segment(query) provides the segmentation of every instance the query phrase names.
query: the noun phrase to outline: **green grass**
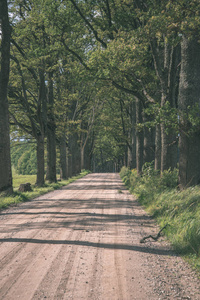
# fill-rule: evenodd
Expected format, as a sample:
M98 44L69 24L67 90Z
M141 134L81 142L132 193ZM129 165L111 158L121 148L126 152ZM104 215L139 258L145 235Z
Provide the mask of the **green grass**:
M31 185L34 185L36 181L36 175L20 175L14 172L13 177L13 188L15 192L18 188L19 188L20 184L27 183L31 183Z
M142 177L138 177L136 171L134 170L128 172L123 169L122 178L132 193L136 195L139 201L146 209L148 213L156 219L161 228L166 224L169 224L164 232L166 236L171 243L176 252L184 256L186 260L200 272L200 186L193 187L180 191L176 188L177 182L177 170L173 171L167 171L164 173L162 178L150 168L144 171L144 175Z
M88 171L84 170L78 175L70 178L56 183L45 183L44 187L39 187L35 186L36 179L36 175L17 175L14 170L13 175L13 187L14 191L12 195L6 196L2 194L1 196L0 194L0 209L4 209L17 204L21 202L28 201L35 198L36 197L44 194L67 185L76 180L83 177L89 173ZM19 186L23 183L27 183L27 182L31 183L32 187L32 191L23 193L18 191Z

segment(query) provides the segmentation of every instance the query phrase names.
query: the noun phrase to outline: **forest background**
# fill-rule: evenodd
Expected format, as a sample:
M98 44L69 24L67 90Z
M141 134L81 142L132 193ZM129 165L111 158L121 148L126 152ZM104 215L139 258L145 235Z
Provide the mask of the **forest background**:
M200 47L199 40L200 6L199 1L123 1L76 1L72 0L64 1L5 1L1 2L1 57L0 97L1 101L0 142L1 155L0 162L0 190L12 188L12 182L10 156L10 135L13 163L19 172L37 172L37 185L44 185L44 178L52 182L57 181L56 174L60 169L61 179L78 173L82 169L91 169L95 171L119 171L122 165L137 169L138 175L142 173L142 167L145 163L154 161L155 170L162 171L179 167L179 187L183 188L198 184L200 179L199 97L200 91ZM16 159L20 151L24 153L19 158L24 163L16 165ZM25 167L25 161L29 161L29 166Z

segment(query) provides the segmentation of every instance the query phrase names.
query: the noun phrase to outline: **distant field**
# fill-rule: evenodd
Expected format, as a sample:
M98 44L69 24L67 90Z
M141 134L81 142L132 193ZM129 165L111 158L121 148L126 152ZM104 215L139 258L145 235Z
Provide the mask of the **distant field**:
M26 201L33 199L38 196L46 193L53 190L58 189L88 174L90 172L83 170L79 175L75 176L63 181L55 183L48 183L47 181L43 187L39 187L35 186L36 180L36 175L18 175L13 169L13 186L14 192L12 195L6 196L2 194L0 196L0 209L3 209L21 202ZM31 183L32 187L32 191L21 193L23 192L18 192L19 185L23 183Z
M30 185L34 185L36 182L36 175L22 175L14 174L13 179L13 186L14 190L19 188L20 184L24 183L28 183L28 182L32 184Z

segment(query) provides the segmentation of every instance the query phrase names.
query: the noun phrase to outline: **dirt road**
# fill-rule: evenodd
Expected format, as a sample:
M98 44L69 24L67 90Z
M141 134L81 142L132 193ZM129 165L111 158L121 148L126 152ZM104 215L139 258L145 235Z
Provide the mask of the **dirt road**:
M157 242L148 242L140 245L140 239L144 236L157 233L158 229L153 222L124 187L118 174L91 174L58 191L51 192L34 200L1 212L0 217L0 299L4 300L53 299L115 300L195 299L200 299L200 282L188 266L172 252L163 238Z

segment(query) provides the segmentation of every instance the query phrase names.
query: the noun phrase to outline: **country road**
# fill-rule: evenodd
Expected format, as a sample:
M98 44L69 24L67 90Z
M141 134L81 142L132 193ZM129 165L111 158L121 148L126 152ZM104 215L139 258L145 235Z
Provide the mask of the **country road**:
M139 240L146 235L158 233L159 229L134 198L125 188L118 174L113 173L101 174L90 174L63 188L39 197L34 200L0 212L0 300L54 299L93 300L132 300L185 299L200 300L200 281L188 265L170 249L170 247L163 237L157 242L148 241L142 245Z

